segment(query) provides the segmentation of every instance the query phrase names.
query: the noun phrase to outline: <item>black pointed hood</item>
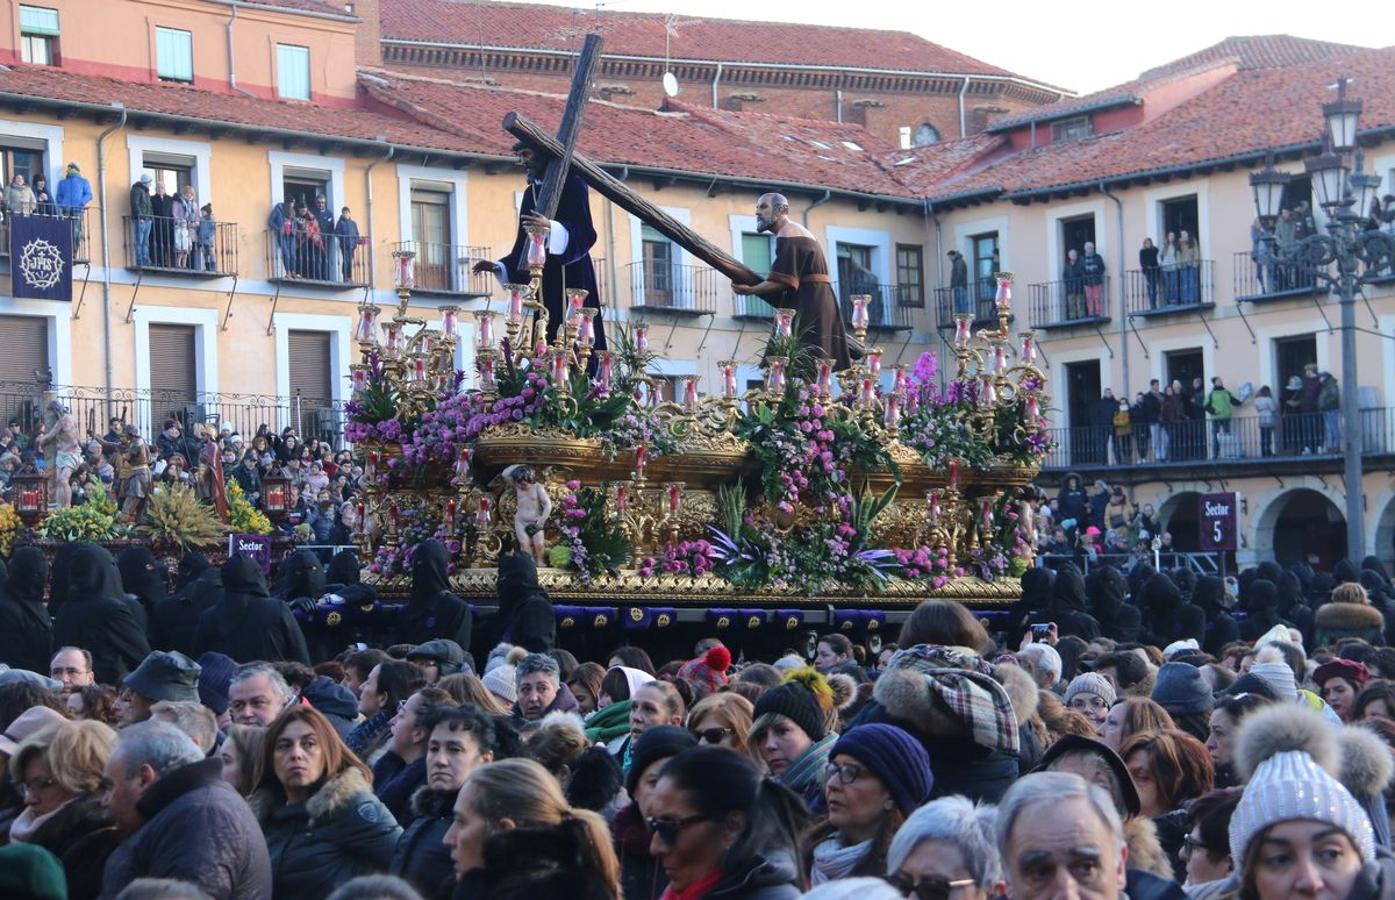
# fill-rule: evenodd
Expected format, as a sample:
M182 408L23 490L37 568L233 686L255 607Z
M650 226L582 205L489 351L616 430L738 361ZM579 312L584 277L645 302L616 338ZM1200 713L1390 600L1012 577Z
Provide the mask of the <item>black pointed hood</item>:
M149 547L138 545L122 549L116 559L123 589L126 593L135 596L148 611L165 598L166 590L163 573L161 566Z
M9 563L8 578L3 589L14 601L30 603L41 603L48 577L49 568L43 552L35 547L20 547L14 551Z
M1278 596L1277 587L1275 583L1267 579L1260 578L1251 583L1249 593L1249 606L1252 615L1272 614L1276 611Z
M1091 572L1086 581L1087 591L1092 610L1103 626L1114 621L1123 605L1128 589L1127 581L1121 572L1110 565L1102 565Z
M312 550L298 550L281 563L277 576L276 595L287 600L302 597L317 599L323 595L325 580L324 573L318 558Z
M268 598L270 595L264 578L257 562L243 555L235 555L222 565L220 572L224 588L225 606L244 606L248 597Z
M1192 602L1203 609L1209 619L1213 619L1224 610L1224 601L1225 584L1221 578L1211 575L1198 577L1192 593Z
M345 549L336 553L331 560L326 575L326 583L341 586L358 584L360 580L360 566L356 552L351 549Z
M180 590L191 583L211 567L207 557L195 550L184 554L178 565L176 578L177 586Z
M67 576L67 601L77 603L100 598L114 599L124 604L128 598L122 586L120 574L114 559L106 549L95 544L82 542L73 546L66 568Z
M1335 564L1332 574L1338 584L1352 582L1357 582L1359 578L1357 568L1349 559L1342 559Z
M418 545L413 553L412 560L412 591L410 601L412 605L422 605L429 604L442 593L450 591L449 570L449 553L440 542L432 540Z
M1075 611L1085 611L1087 599L1085 581L1080 569L1070 562L1066 562L1059 567L1052 585L1052 605L1056 607L1065 607Z
M1391 582L1389 573L1381 561L1375 555L1369 555L1363 559L1361 567L1363 570L1370 571L1377 573L1388 586Z
M1053 578L1052 571L1044 567L1033 567L1024 572L1021 578L1021 601L1027 609L1035 611L1044 609L1049 605Z

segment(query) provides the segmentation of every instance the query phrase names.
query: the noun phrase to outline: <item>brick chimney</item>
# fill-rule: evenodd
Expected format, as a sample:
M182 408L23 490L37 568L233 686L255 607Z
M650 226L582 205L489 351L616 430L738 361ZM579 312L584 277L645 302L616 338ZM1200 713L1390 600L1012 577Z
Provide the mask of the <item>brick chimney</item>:
M377 67L382 65L380 9L380 0L346 0L345 5L346 10L360 19L356 30L355 53L356 64L360 66Z

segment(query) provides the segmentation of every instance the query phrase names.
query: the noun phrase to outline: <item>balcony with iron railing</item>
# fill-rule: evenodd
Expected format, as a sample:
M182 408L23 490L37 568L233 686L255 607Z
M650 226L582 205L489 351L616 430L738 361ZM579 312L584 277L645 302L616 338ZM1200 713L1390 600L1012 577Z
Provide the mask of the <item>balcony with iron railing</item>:
M1240 251L1233 254L1233 276L1234 298L1237 302L1261 302L1288 298L1305 297L1327 290L1318 281L1315 270L1311 267L1281 262L1271 256L1261 255L1258 260L1253 252Z
M128 216L122 218L126 268L199 278L222 277L238 273L238 236L236 223L202 220L196 224L169 217L152 217L136 218Z
M55 212L35 212L36 215L67 219L71 224L73 244L72 261L76 264L85 264L91 261L92 253L93 221L99 221L100 211L93 207L87 207L79 213L72 215L66 215ZM10 225L13 215L0 222L0 257L8 257L10 253Z
M1101 278L1098 284L1087 284L1085 279L1081 278L1035 283L1028 286L1029 323L1032 329L1047 330L1077 326L1100 325L1110 321L1110 275Z
M414 254L414 293L451 295L462 297L488 296L493 291L495 276L489 272L477 274L473 271L476 262L495 262L489 247L418 241L404 241L393 245L394 252L410 252Z
M1214 307L1214 260L1200 260L1195 263L1168 268L1130 270L1125 273L1125 308L1130 317L1158 316L1181 312L1191 312Z
M336 289L361 289L369 286L369 268L367 239L362 237L345 237L295 230L290 233L269 230L264 233L264 245L268 279L273 282Z
M1150 475L1181 477L1189 470L1239 469L1248 467L1262 475L1267 466L1341 467L1344 426L1337 411L1280 415L1265 427L1257 415L1236 416L1227 421L1197 418L1166 425L1135 424L1123 435L1112 426L1063 427L1050 429L1053 447L1043 464L1043 470L1149 470ZM1361 410L1359 439L1363 457L1387 457L1395 452L1395 408L1374 407Z
M638 311L664 313L682 317L693 317L715 314L719 289L725 280L716 270L704 266L657 264L646 260L625 265L620 273L621 283L627 285L630 308Z
M850 327L852 320L852 297L861 294L869 295L871 299L867 307L870 332L881 331L887 332L908 331L912 329L913 308L899 302L902 295L899 285L887 284L862 284L855 286L835 283L834 287L837 294L844 323Z
M998 323L996 299L997 279L981 278L963 287L943 287L935 290L936 326L941 330L953 330L956 324L955 315L961 313L970 313L974 315L973 328L987 328L996 327Z

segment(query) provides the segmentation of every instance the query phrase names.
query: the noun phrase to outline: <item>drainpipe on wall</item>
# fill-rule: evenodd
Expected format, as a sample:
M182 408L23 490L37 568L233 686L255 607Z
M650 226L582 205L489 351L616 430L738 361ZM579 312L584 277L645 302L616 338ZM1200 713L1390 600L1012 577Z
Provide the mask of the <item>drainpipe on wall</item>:
M831 190L825 190L823 196L812 203L804 212L802 218L804 227L809 228L809 221L810 213L815 209L831 200Z
M843 103L844 97L842 89L840 88L835 90L835 121L840 124L844 122L843 113Z
M111 284L106 189L106 168L105 141L110 135L123 128L127 120L127 111L123 104L114 102L113 106L120 109L120 118L117 122L100 133L97 139L97 165L100 236L102 247L102 272L104 363L104 382L107 417L111 416L113 384L112 337L111 308Z
M964 82L958 95L958 106L960 133L961 138L967 137L966 122L965 97L970 84L971 78L966 75Z
M237 0L231 0L231 15L226 24L226 33L228 64L228 79L230 88L253 99L259 99L252 92L238 85L235 70L235 59L233 34L234 24L237 18L238 6Z
M1132 396L1130 389L1130 376L1128 331L1126 300L1124 220L1122 203L1119 198L1109 192L1104 181L1100 181L1099 187L1103 195L1113 201L1116 206L1117 226L1117 244L1118 248L1116 276L1119 287L1119 336L1121 347L1122 384L1115 397L1128 398Z
M716 67L711 85L711 103L713 109L719 109L719 97L718 84L722 74L723 68L722 63L718 62Z
M376 290L376 245L375 240L372 173L374 168L381 163L391 160L395 154L395 146L389 145L385 154L368 165L365 171L366 193L366 218L369 252L368 258L369 274L369 284L373 286L370 290ZM386 136L380 135L375 139L386 142ZM340 198L341 205L345 205L345 200Z

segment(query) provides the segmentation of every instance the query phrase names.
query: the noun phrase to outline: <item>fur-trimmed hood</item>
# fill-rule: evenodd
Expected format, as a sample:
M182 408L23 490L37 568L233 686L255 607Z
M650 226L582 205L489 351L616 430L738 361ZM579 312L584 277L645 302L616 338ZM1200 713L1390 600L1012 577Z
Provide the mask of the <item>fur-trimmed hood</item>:
M1316 610L1314 621L1318 628L1330 630L1362 630L1374 628L1381 630L1384 626L1384 619L1380 612L1372 606L1346 602L1327 602Z
M358 769L351 767L338 774L327 779L318 790L306 801L305 810L309 817L309 825L313 827L343 808L356 798L366 794L373 797L371 785ZM285 805L269 788L260 788L247 800L258 821L265 826L277 809Z
M427 785L423 785L413 793L410 802L412 812L418 819L436 819L450 816L459 790L442 790L434 789Z
M1170 881L1174 879L1174 873L1170 859L1161 845L1154 822L1149 818L1142 816L1135 816L1124 820L1124 836L1128 851L1128 868L1144 871Z
M968 732L960 718L952 714L941 702L931 701L925 685L925 674L912 668L889 668L874 683L873 697L891 716L910 723L925 735L933 737L967 737ZM1029 675L1018 666L1010 664L993 666L982 663L991 679L1002 687L1019 725L1035 715L1039 699L1036 686Z

